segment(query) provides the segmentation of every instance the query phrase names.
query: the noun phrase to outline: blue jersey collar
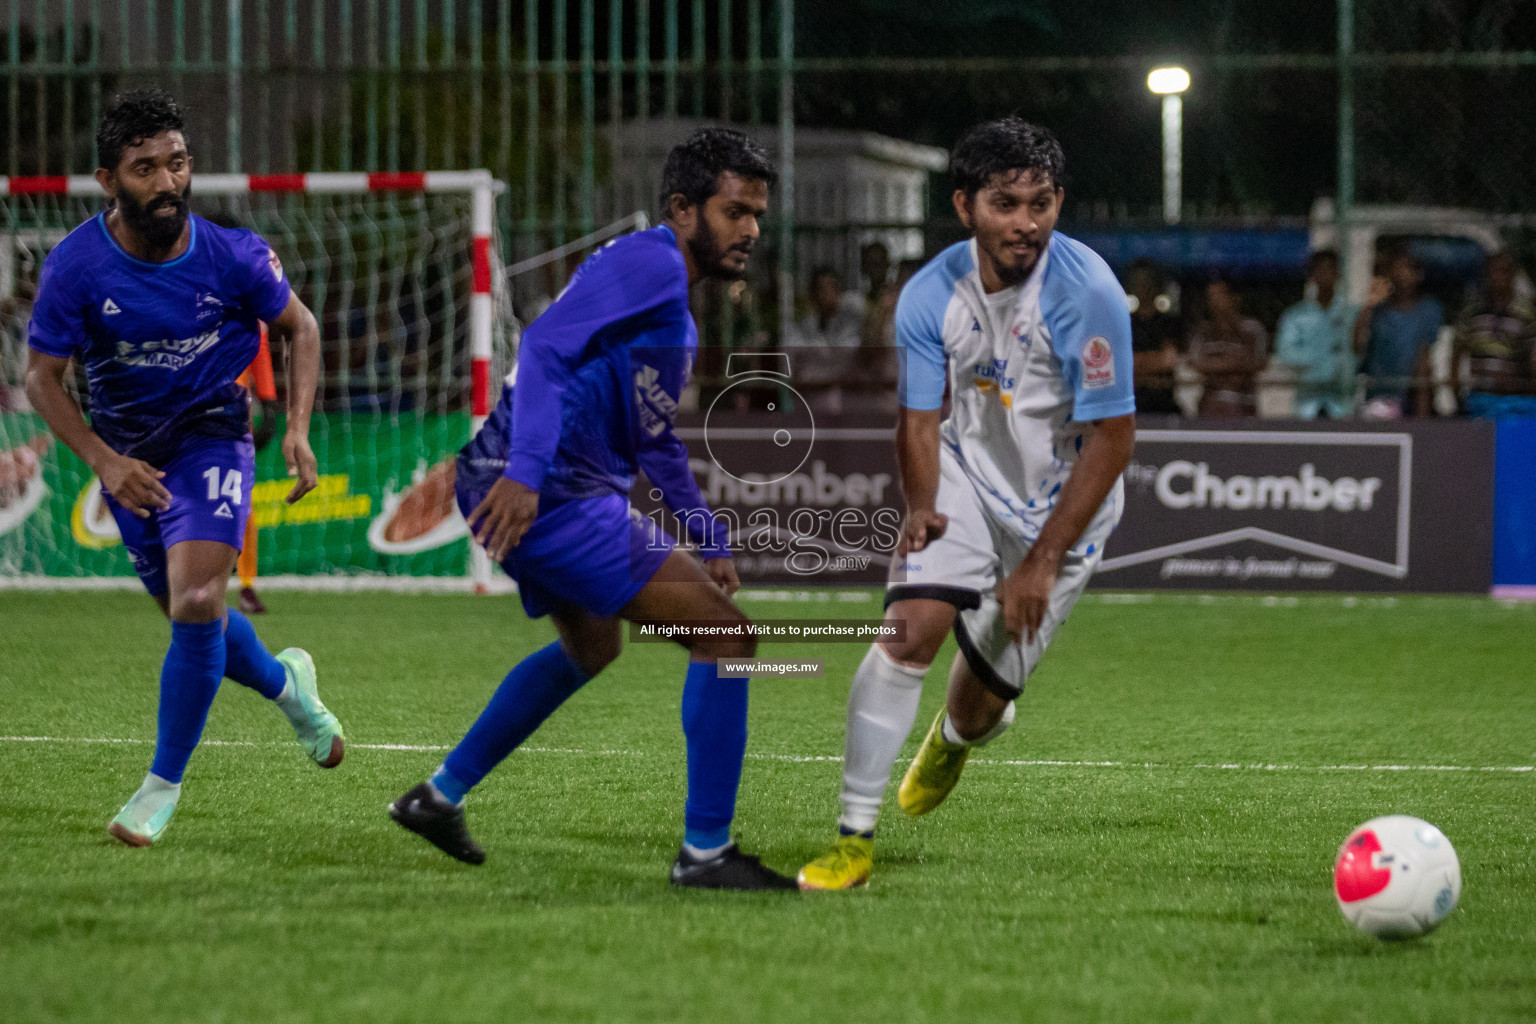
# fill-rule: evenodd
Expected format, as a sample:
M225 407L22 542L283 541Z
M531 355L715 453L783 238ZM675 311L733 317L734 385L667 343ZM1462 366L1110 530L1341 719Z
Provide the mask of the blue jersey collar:
M192 254L197 244L197 216L190 213L188 217L191 233L186 251L175 259L164 262L154 262L141 260L127 252L115 238L105 222L107 211L103 211L95 218L105 238L117 254L135 265L156 269L176 266Z

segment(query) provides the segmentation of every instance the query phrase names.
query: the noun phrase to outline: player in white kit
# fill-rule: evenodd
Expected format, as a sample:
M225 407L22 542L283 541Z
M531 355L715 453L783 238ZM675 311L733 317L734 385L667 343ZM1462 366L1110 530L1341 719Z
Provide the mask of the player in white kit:
M1109 267L1088 247L1053 230L1062 204L1063 153L1051 132L1012 117L976 125L957 142L949 162L955 210L973 237L942 252L907 283L898 302L895 328L902 361L897 446L907 507L903 537L886 594L886 620L905 623L902 639L873 645L853 678L849 701L839 839L798 874L803 889L844 889L867 882L872 865L873 831L892 766L913 726L924 676L952 628L961 649L949 671L947 706L936 718L899 789L898 804L912 816L932 811L955 786L968 753L1000 735L1014 719L1014 701L1091 576L1124 505L1121 478L1134 444L1131 331L1125 294ZM941 418L948 369L950 414Z

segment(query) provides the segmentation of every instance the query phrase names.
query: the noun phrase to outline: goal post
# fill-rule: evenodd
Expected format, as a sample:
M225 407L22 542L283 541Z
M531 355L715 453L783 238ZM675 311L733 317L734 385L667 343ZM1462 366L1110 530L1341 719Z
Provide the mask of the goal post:
M472 542L453 498L453 459L459 447L485 420L495 399L493 383L511 367L517 330L496 238L495 202L502 187L486 170L389 173L199 174L192 179L193 211L253 229L266 238L321 327L321 382L310 436L321 464L321 487L293 507L281 501L289 485L276 442L260 452L251 509L259 530L260 573L270 585L318 588L488 589L493 567ZM26 328L42 258L62 237L103 208L106 198L92 175L0 178L0 586L133 586L134 575L89 469L54 440L25 399Z

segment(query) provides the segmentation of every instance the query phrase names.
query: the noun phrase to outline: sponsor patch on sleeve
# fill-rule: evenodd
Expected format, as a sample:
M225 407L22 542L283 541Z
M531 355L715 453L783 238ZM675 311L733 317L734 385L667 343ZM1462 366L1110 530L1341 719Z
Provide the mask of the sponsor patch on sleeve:
M1082 368L1082 388L1087 389L1098 389L1113 386L1116 380L1113 354L1108 340L1100 335L1089 339L1084 345L1081 358Z
M268 264L274 275L275 280L280 281L283 279L283 270L281 262L275 251L269 247L268 254Z

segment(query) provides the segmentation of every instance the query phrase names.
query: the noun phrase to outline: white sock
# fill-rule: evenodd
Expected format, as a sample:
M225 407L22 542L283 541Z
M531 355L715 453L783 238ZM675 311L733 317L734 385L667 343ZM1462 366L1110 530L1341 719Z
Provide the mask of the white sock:
M685 843L684 848L694 860L710 860L717 856L730 846L729 842L719 846L707 849L701 848Z
M1006 706L1000 719L994 726L981 736L973 740L966 740L960 737L954 726L947 713L941 727L941 737L948 743L978 748L986 745L1006 731L1014 721L1016 716L1015 702L1010 701Z
M179 796L182 783L173 783L151 772L146 774L145 781L141 784L140 791L146 794L157 793L167 793L173 796Z
M280 693L272 699L274 703L296 729L311 732L311 723L307 712L300 698L296 687L290 678Z
M890 658L879 644L873 644L854 676L849 697L840 825L858 833L874 829L892 767L915 723L925 669L898 664Z

